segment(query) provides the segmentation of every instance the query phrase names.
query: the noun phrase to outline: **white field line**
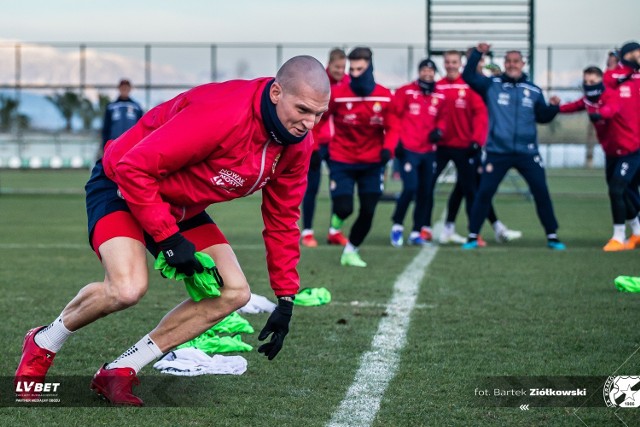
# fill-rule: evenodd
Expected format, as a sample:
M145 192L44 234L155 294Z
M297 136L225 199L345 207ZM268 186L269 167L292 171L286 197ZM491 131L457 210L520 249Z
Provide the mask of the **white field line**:
M421 281L438 250L438 246L424 246L395 281L393 288L393 293L387 307L387 316L380 320L377 331L373 338L371 349L363 354L354 380L337 410L328 425L332 427L343 426L347 427L371 425L380 407L380 403L388 385L395 375L400 361L401 352L406 342L406 338L412 312L415 307ZM441 222L438 224L433 236L439 235Z

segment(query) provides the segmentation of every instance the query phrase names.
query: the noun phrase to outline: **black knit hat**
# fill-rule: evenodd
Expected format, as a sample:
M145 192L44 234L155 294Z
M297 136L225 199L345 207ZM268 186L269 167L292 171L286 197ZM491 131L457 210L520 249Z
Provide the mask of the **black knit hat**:
M620 58L624 58L625 55L630 52L640 49L640 44L637 42L633 41L625 43L621 48L620 51Z
M433 60L432 60L429 58L425 59L424 59L419 63L418 70L422 69L423 67L427 67L431 68L435 71L437 72L437 67Z

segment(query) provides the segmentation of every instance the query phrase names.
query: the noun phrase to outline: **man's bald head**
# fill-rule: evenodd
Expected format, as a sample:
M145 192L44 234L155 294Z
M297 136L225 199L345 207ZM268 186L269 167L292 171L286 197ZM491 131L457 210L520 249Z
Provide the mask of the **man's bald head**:
M290 59L283 64L276 74L275 81L280 84L285 92L298 93L303 86L308 86L314 91L323 94L330 94L330 83L326 72L323 65L316 59L311 56L305 55L297 56Z
M278 72L274 81L269 90L270 101L275 105L278 118L283 126L295 137L302 137L317 124L321 116L328 108L331 92L328 76L322 64L312 56L296 56L284 63Z

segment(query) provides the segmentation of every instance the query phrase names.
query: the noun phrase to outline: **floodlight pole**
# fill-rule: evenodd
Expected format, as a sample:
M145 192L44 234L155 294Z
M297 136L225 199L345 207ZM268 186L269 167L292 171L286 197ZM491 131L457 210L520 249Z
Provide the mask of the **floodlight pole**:
M529 0L529 36L528 34L529 42L529 59L528 57L530 79L533 83L534 79L535 69L535 4L535 0Z

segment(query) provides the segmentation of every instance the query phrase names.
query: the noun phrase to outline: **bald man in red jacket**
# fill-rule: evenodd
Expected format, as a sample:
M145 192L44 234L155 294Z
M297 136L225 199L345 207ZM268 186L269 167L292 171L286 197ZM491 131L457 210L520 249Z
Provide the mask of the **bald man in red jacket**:
M167 314L153 330L115 360L99 369L91 383L91 388L112 403L139 406L144 402L131 391L138 382L137 371L174 347L199 335L247 302L250 296L249 286L232 249L221 231L205 211L206 206L243 197L262 189L263 233L270 283L279 302L259 336L262 341L271 335L271 340L259 348L271 361L280 350L289 328L294 296L299 289L299 277L296 269L300 254L298 220L313 143L310 131L327 109L330 97L330 85L322 64L310 56L298 56L287 61L273 78L207 84L190 90L150 110L135 126L118 138L107 143L104 158L97 163L86 186L90 241L105 270L104 280L86 285L50 325L35 328L27 333L15 381L43 381L55 355L73 332L109 314L135 305L147 291L148 277L145 246L154 256L162 252L168 264L187 276L204 271L194 252L201 251L213 257L224 285L220 297L184 301Z

